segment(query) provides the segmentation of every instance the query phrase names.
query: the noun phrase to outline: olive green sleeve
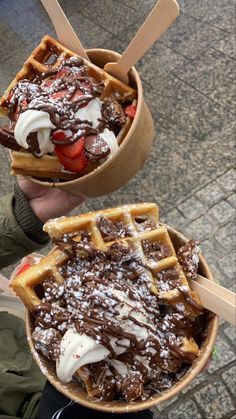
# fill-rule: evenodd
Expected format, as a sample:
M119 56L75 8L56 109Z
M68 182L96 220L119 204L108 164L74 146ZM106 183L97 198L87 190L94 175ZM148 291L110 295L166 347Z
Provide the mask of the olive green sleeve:
M14 194L11 194L0 198L0 269L1 269L15 262L23 257L28 254L41 248L47 244L49 240L47 238L42 241L42 240L35 241L26 234L17 220L13 210L15 197L14 198ZM42 230L42 237L44 233L45 234Z

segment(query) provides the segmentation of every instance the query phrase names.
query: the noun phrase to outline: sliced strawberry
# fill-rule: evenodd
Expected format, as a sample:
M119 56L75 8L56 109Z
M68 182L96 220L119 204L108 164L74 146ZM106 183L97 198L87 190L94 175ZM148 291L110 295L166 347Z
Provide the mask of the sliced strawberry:
M63 154L59 147L55 147L57 148L55 150L59 160L64 167L66 169L72 172L78 173L84 170L87 165L88 161L88 160L83 150L80 155L72 159L71 159Z
M55 149L57 150L59 147L59 152L61 151L65 156L72 159L80 155L84 148L84 139L82 136L79 140L71 144L67 145L57 145Z
M57 92L56 92L51 95L51 98L56 99L56 100L63 99L68 92L67 90L62 90Z
M68 68L62 67L61 70L60 69L56 75L55 75L54 79L58 79L62 77L62 76L66 74L67 71L68 73Z
M52 79L48 79L50 80L46 80L43 84L43 87L45 87L49 88L54 82L54 80Z
M72 131L68 129L66 130L62 130L58 129L52 133L52 140L56 142L62 142L71 138L72 136Z
M31 267L32 266L28 263L25 264L18 270L17 275L18 275L23 272L27 270L27 269Z
M26 108L28 104L27 105L27 101L25 97L21 102L21 107L22 109Z
M18 104L16 107L16 108L12 117L13 121L14 121L16 122L19 116L21 109L20 105Z
M126 106L124 110L126 115L130 117L130 118L134 118L136 113L137 107L136 105L131 105L133 104Z
M84 95L84 91L83 93L80 89L77 89L72 98L73 101L77 99L79 97Z
M7 103L8 101L9 103L13 95L13 91L11 90L8 94L6 99Z

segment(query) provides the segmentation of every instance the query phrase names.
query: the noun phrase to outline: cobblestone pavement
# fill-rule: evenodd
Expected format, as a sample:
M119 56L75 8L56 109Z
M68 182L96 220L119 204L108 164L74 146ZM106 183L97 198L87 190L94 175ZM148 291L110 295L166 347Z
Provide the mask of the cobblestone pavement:
M152 48L137 66L142 76L147 103L151 108L156 128L156 140L148 161L136 177L120 190L108 196L88 201L81 209L85 211L129 202L154 201L160 205L160 219L181 230L186 236L201 239L202 250L215 276L225 286L233 290L235 285L235 149L235 75L234 71L235 61L235 0L179 0L181 11L180 16L166 34ZM218 358L212 362L208 371L198 377L180 394L172 400L155 408L155 418L235 418L236 412L233 397L235 386L235 331L228 323L221 321L217 340ZM102 47L122 52L152 6L155 0L62 0L61 4L86 47ZM0 92L4 90L29 53L45 33L55 34L46 14L38 0L0 0ZM0 150L0 175L1 195L12 190L13 179L9 174L7 154Z

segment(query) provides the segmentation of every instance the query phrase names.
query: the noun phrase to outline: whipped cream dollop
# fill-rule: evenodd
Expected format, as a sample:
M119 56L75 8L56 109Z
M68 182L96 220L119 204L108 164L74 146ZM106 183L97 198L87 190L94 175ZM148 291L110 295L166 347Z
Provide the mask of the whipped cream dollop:
M59 379L63 382L71 382L74 373L81 367L87 364L95 363L103 360L107 358L110 352L99 340L100 339L95 340L84 333L80 334L70 328L66 332L61 341L60 348L60 355L57 364L57 374ZM125 292L117 289L112 289L111 292L114 296L114 297L119 299L119 313L116 317L115 321L119 323L126 332L134 334L139 339L144 339L148 337L148 330L128 319L127 317L131 316L139 322L144 325L148 323L148 318L141 303L135 302L128 298ZM125 338L120 339L110 336L110 343L115 353L119 355L125 352L125 348L130 346L130 342L129 339ZM124 363L110 358L109 362L121 375L125 376L127 372L127 368ZM94 294L101 292L95 289Z
M76 333L73 329L68 329L61 341L60 350L60 355L59 359L57 363L57 375L59 379L63 382L67 382L71 381L74 373L80 368L85 365L91 363L98 362L106 358L109 353L108 349L107 349L97 341L96 341L85 334L81 334Z
M29 109L22 113L21 113L16 123L14 131L14 135L17 142L22 148L28 149L29 147L27 142L27 138L30 133L37 132L37 138L41 154L53 153L54 149L54 145L50 139L51 135L51 129L56 128L54 124L51 122L49 113L42 111ZM97 97L89 102L86 106L80 109L75 113L75 117L81 119L81 121L85 121L91 122L93 128L97 128L102 117L102 103ZM112 131L107 128L105 128L99 135L107 144L110 149L110 156L114 154L118 149L117 139ZM91 126L85 122L84 125Z
M29 147L27 142L27 138L30 133L37 132L37 139L39 144L40 150L42 154L51 153L54 151L54 144L50 141L51 129L56 127L51 121L48 113L44 111L32 110L26 110L25 112L21 113L16 123L14 131L14 135L17 142L22 148L28 149Z
M83 121L88 121L92 123L92 128L97 128L101 119L102 119L102 101L97 98L95 98L90 101L86 106L86 107L81 108L75 113L75 117L78 118ZM118 149L117 139L116 139L115 135L112 131L107 128L105 128L99 135L108 145L110 149L110 156L114 154Z

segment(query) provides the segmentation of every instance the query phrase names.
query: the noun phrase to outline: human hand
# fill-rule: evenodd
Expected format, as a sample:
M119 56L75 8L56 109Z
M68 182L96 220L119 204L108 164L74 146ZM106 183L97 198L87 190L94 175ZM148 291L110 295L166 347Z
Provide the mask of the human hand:
M50 188L39 185L31 182L26 178L22 176L18 176L18 184L23 193L25 194L29 201L29 205L37 217L44 223L49 219L59 217L65 215L77 206L84 202L85 198L81 196L80 197L68 194L64 191L57 188Z

